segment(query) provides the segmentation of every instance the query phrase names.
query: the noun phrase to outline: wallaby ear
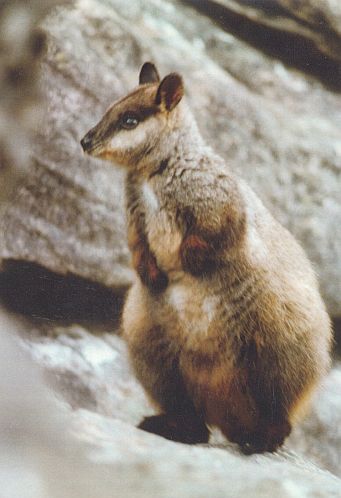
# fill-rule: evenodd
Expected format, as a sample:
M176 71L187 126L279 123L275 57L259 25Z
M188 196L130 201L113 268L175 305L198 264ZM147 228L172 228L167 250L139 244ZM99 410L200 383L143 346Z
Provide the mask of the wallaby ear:
M175 73L171 73L164 78L161 82L158 88L156 98L156 105L164 105L167 110L170 111L179 103L182 98L184 94L184 87L182 78L179 74Z
M160 78L157 70L154 64L150 62L145 62L147 63L144 63L141 69L139 77L139 84L154 83L159 82Z

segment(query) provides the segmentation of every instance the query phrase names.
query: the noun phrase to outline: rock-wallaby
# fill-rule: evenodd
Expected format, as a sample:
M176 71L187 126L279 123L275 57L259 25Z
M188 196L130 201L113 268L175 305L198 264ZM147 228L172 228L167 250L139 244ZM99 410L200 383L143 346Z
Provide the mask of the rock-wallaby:
M328 370L330 362L331 327L329 319L319 293L315 275L302 249L290 234L271 215L248 185L230 171L228 165L205 144L185 100L183 80L177 73L168 74L161 82L154 64L145 63L141 69L138 87L110 107L98 124L87 133L81 142L84 151L93 156L106 159L127 169L126 190L128 225L128 241L137 278L129 292L123 314L123 331L136 375L160 413L143 419L140 428L186 444L208 442L210 426L217 426L230 441L238 443L244 453L275 451L289 434L322 377Z

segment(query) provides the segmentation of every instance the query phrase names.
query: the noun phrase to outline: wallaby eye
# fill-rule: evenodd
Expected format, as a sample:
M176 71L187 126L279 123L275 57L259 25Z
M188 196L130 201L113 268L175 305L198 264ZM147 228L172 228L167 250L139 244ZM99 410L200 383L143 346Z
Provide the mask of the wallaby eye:
M123 128L129 130L136 128L139 123L139 120L136 114L130 113L124 113L120 120L120 124L121 128Z

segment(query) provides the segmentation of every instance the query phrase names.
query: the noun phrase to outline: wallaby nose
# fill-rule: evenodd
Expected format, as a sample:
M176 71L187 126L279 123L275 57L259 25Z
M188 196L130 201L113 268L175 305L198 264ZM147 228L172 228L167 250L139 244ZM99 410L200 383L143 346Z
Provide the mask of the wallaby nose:
M92 139L89 135L90 134L88 134L83 137L83 138L80 142L80 143L82 147L84 152L86 152L90 150L91 149Z

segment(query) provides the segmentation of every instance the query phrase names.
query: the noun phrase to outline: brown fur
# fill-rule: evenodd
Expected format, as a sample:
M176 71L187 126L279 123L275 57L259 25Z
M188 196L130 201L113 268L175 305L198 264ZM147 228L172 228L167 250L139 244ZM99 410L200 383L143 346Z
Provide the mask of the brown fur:
M173 73L161 81L154 66L148 62L141 70L140 87L113 105L99 123L81 140L84 150L98 157L106 158L128 169L126 185L128 224L128 241L138 278L129 293L124 309L123 329L136 375L160 411L160 415L145 419L140 427L177 441L191 443L208 441L207 425L218 426L228 439L239 444L245 453L273 451L282 444L297 416L328 369L331 333L329 320L319 293L315 277L305 254L290 234L274 220L250 188L231 173L223 160L204 144L192 116L183 99L183 85L181 77ZM133 123L123 121L127 115L135 118Z

